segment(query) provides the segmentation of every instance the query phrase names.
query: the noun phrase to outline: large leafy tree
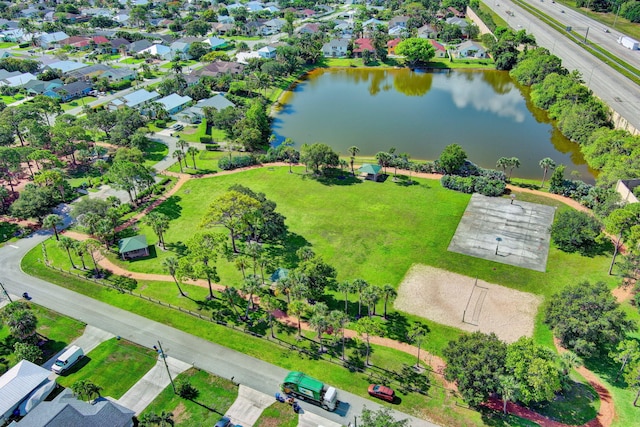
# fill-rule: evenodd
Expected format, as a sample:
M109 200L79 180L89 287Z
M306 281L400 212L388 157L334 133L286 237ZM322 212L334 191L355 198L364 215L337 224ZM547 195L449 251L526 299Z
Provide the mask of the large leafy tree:
M242 232L248 217L255 211L260 209L261 205L259 201L254 198L235 190L231 190L218 197L212 202L201 223L202 227L210 227L220 225L228 229L231 240L234 253L238 253L236 242L237 235Z
M370 354L371 350L370 343L370 339L372 335L379 336L383 335L384 331L378 320L368 317L362 317L357 321L356 326L356 330L359 336L365 339L366 347L366 360L365 362L368 367L370 364Z
M467 155L460 145L456 144L450 144L443 150L439 157L438 162L439 166L443 169L446 174L453 174L459 170L464 164L467 157Z
M37 319L33 312L27 308L23 309L18 309L12 312L5 321L5 322L9 328L11 334L21 341L29 341L36 335Z
M563 346L584 357L588 357L596 355L600 352L616 346L625 336L626 332L632 330L637 325L631 320L627 319L626 313L620 309L619 305L605 284L601 282L593 283L583 282L578 284L568 286L559 293L552 296L544 309L544 322L549 325Z
M475 406L485 401L492 394L500 391L500 376L504 374L504 367L507 350L506 344L499 340L495 334L484 334L480 332L475 332L471 334L466 334L448 344L443 353L447 363L445 370L445 378L450 381L456 381L459 390L465 401L471 405Z
M555 244L563 251L571 253L576 252L586 255L592 254L598 247L598 243L597 239L601 232L601 224L597 219L586 213L580 211L571 210L558 212L555 220L551 227L551 236Z
M397 420L392 414L390 408L382 408L376 411L370 410L365 406L360 417L359 424L362 427L409 427L409 420L407 419Z
M33 363L39 363L43 356L43 351L36 345L30 343L20 342L16 342L14 345L14 355L16 359L20 360L24 359L29 361Z
M144 217L143 222L151 227L156 235L158 236L159 242L163 249L166 249L164 237L164 233L168 230L170 220L168 216L160 212L152 211Z
M301 162L305 164L307 168L311 168L315 174L325 173L326 169L333 167L337 167L339 164L339 158L338 154L334 152L332 148L325 144L321 143L315 143L310 145L304 144L301 148Z
M523 337L508 346L505 365L506 369L519 385L519 400L526 404L533 402L542 402L551 401L562 388L562 375L558 367L556 355L549 350L535 344L531 338Z
M315 300L319 299L324 294L325 288L332 288L335 282L335 279L337 275L335 268L325 262L324 261L321 256L315 255L312 258L302 261L296 270L296 271L307 278L307 284L306 295L308 299Z
M634 226L640 226L640 204L636 203L626 205L622 208L614 210L605 220L605 224L607 231L617 236L614 247L614 252L609 269L609 275L612 272L616 257L622 244L623 239L629 236Z
M275 242L280 241L285 237L287 230L285 223L285 217L276 211L277 206L275 202L266 198L265 194L261 192L255 192L249 188L238 184L230 186L229 190L238 192L246 195L254 199L260 203L260 207L245 217L245 231L244 236L247 240L251 240L257 242Z
M435 55L435 50L430 41L422 38L408 38L399 43L396 48L396 53L405 57L411 67L415 66L419 63L428 63Z

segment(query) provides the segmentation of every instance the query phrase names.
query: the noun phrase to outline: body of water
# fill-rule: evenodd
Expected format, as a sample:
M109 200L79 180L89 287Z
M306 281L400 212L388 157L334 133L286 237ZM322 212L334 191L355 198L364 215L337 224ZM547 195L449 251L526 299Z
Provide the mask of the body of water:
M457 143L461 145L471 161L485 168L494 168L499 157L518 157L522 165L512 173L514 177L541 179L542 171L538 161L548 156L557 163L567 165L567 178L577 178L593 183L594 173L588 169L578 146L565 138L551 123L544 112L533 107L524 91L514 83L506 72L484 71L413 72L407 69L359 69L319 69L310 73L283 97L281 110L274 117L273 130L279 141L290 137L297 147L305 143L323 142L345 156L349 147L354 145L360 148L360 155L370 155L396 147L396 153L408 152L413 160L435 160L447 145Z

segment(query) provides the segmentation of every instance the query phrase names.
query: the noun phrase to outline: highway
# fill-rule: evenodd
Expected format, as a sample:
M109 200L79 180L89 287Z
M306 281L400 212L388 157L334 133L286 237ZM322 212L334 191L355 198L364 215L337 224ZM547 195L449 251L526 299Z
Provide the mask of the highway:
M559 32L553 29L508 0L481 0L490 8L506 21L515 30L524 29L535 36L538 45L545 47L553 54L561 58L565 69L580 71L586 84L590 87L594 94L605 102L632 126L640 131L640 87L595 57ZM605 33L603 25L587 17L549 0L529 3L557 20L573 28L584 35L589 26L588 39L623 57L630 64L639 67L640 51L629 51L616 42L618 34L611 29L611 33ZM510 16L505 11L512 11L514 15Z
M29 250L37 246L50 236L50 232L42 230L28 237L0 248L0 280L10 294L17 295L27 292L37 304L79 320L136 343L150 348L160 339L167 355L222 377L229 378L234 377L234 381L273 396L279 389L279 384L289 371L168 326L106 304L50 283L27 275L20 269L20 261ZM303 409L344 425L354 420L354 416L359 416L364 406L374 410L382 407L377 403L340 390L338 394L341 403L336 412L327 412L316 406L301 402ZM438 427L434 424L394 410L394 416L398 419L408 418L412 427ZM291 357L299 357L296 353Z

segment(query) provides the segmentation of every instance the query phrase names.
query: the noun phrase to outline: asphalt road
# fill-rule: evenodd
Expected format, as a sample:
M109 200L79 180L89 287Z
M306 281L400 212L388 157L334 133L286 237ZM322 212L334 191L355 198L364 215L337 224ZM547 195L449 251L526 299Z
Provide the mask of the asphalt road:
M543 23L508 0L481 0L489 7L505 20L513 28L517 30L523 28L534 35L538 44L548 49L554 54L562 59L564 67L571 71L575 69L581 72L584 80L594 93L625 119L636 129L640 132L640 87L613 69L596 58L559 32ZM631 56L627 62L637 65L640 57L640 51L627 51L621 45L611 43L616 34L605 33L602 25L584 16L565 8L564 14L559 12L560 5L550 3L550 0L544 0L544 2L531 2L533 6L542 9L551 16L574 27L590 27L589 38L600 44L607 47L610 51ZM510 16L505 12L509 10L513 12L515 16Z
M17 295L28 292L33 302L74 318L141 345L151 347L160 339L165 353L172 357L225 378L233 378L237 382L267 394L274 395L279 389L279 384L289 371L284 369L216 344L204 340L176 329L103 303L82 295L25 274L20 267L20 260L31 248L35 247L49 237L49 232L41 231L19 241L0 248L0 279L10 294ZM313 405L302 403L303 409L344 425L360 415L364 406L375 410L382 407L376 403L340 390L339 398L342 403L336 412L327 412ZM411 427L434 427L438 425L395 411L394 416L399 419L409 418Z

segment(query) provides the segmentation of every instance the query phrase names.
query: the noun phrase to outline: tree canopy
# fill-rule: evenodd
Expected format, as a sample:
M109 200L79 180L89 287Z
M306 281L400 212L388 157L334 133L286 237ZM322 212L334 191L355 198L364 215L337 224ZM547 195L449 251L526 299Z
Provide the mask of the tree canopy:
M396 53L405 57L411 66L414 66L419 63L428 63L435 55L435 49L429 40L421 38L408 38L399 43L396 48Z
M551 327L555 336L560 339L562 345L583 357L590 357L617 345L624 338L627 331L633 330L636 326L635 322L628 320L625 312L620 309L619 305L605 284L601 282L592 284L588 282L583 282L568 286L560 292L552 296L544 308L544 322Z

